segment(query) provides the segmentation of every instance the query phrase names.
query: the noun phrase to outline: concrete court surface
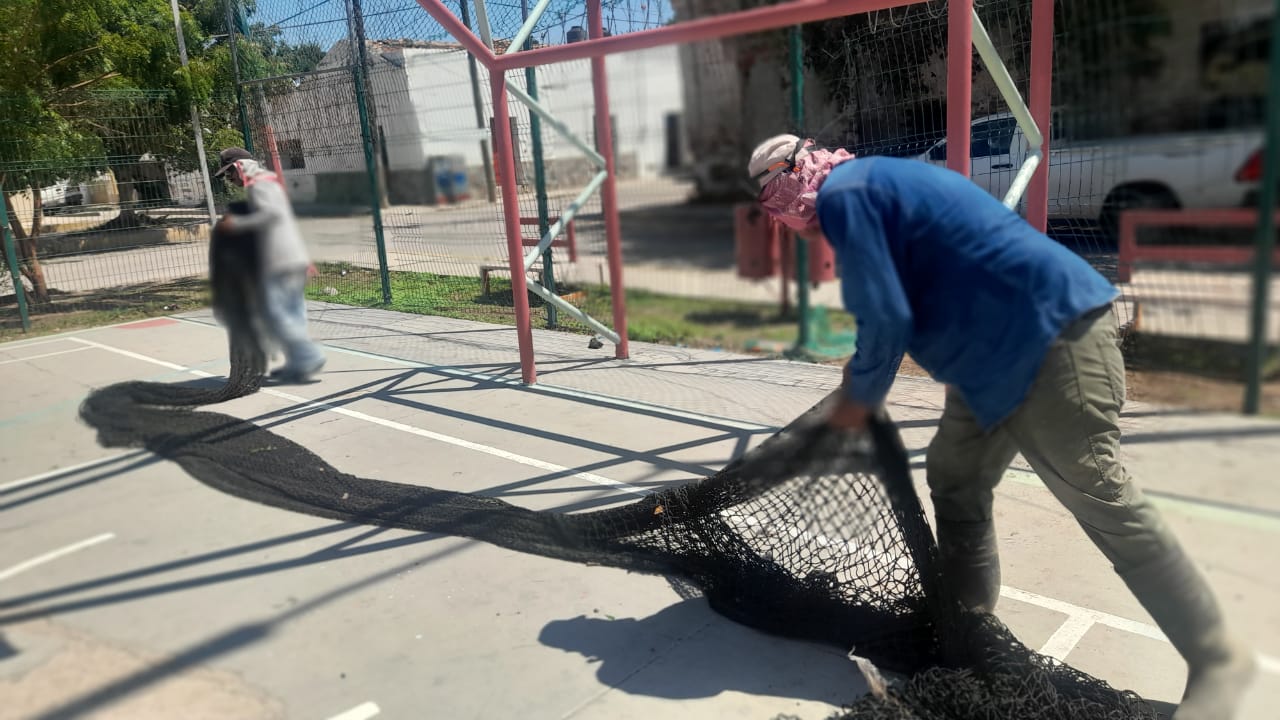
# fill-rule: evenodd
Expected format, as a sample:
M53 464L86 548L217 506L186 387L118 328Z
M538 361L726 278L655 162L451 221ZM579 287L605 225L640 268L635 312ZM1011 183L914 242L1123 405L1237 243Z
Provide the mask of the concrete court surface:
M730 622L660 578L542 559L454 538L353 526L267 508L221 494L144 453L100 448L75 411L89 389L130 378L177 382L226 372L224 336L204 312L0 345L0 699L0 718L475 718L824 717L866 688L853 664L838 650L770 637ZM630 362L613 361L611 347L588 351L585 337L537 330L540 383L521 388L511 327L313 304L313 330L329 347L330 365L316 384L274 387L215 409L257 421L310 448L340 469L368 477L485 493L539 509L583 510L628 500L654 487L706 475L802 412L837 384L839 369L635 343ZM1127 460L1218 590L1236 624L1262 654L1263 671L1247 699L1246 718L1274 718L1280 694L1280 589L1273 547L1280 539L1280 423L1135 405L1126 415ZM1019 460L997 492L1006 586L998 613L1027 644L1153 700L1176 701L1183 681L1182 662L1065 513ZM902 377L890 398L922 483L924 451L940 412L941 390L931 382Z

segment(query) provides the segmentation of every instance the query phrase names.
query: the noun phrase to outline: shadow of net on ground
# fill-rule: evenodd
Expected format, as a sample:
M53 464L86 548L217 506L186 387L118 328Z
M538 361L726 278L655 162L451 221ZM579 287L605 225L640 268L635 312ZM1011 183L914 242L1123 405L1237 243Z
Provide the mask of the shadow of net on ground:
M840 705L868 690L855 665L840 653L826 647L782 640L724 622L701 598L682 600L644 618L615 617L597 614L552 621L544 627L538 638L543 645L579 654L597 666L596 675L601 684L634 695L680 700L713 697L727 691ZM804 678L797 682L796 666L805 667Z
M1067 720L1155 720L1157 711L1142 699L1031 650L994 616L963 612L941 576L933 537L911 480L908 455L896 426L885 415L873 418L865 435L835 431L825 420L830 397L711 476L657 491L625 505L581 513L541 512L480 495L343 474L307 448L241 418L194 408L252 394L259 388L267 364L252 318L262 302L244 269L253 267L253 257L238 257L215 239L213 257L214 304L231 335L231 373L225 387L208 389L141 382L123 383L96 390L82 404L81 416L105 447L142 447L181 466L191 477L228 494L277 508L334 520L465 537L531 555L682 579L699 590L716 613L761 632L850 650L887 670L911 675L904 683L856 701L842 711L842 718L886 720L982 717L992 720L1050 716Z

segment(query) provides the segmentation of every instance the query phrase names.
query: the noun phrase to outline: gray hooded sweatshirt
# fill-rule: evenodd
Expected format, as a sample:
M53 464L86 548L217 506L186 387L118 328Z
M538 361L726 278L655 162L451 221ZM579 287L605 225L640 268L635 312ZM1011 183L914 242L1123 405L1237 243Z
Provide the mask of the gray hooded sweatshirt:
M231 232L257 232L260 237L262 270L266 276L306 270L311 262L285 189L278 176L250 158L235 162L240 175L243 179L250 213L231 217Z

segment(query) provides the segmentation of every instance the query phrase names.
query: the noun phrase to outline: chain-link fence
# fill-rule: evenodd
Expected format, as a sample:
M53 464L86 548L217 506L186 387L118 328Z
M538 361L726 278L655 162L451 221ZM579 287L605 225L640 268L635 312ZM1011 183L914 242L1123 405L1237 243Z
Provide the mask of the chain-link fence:
M0 127L0 190L3 194L7 252L10 262L4 302L0 302L0 322L6 328L19 327L23 321L14 284L15 272L34 324L56 329L78 314L95 311L103 322L116 316L201 306L206 300L201 279L205 273L208 214L205 189L197 160L190 148L190 118L167 91L94 91L59 113L60 132L45 132L29 138L5 112L7 127ZM17 98L0 98L12 108L21 101Z
M488 72L423 11L387 0L309 5L267 0L257 4L245 40L313 47L311 63L292 76L244 77L242 92L256 148L284 172L321 266L312 297L416 311L509 322L513 316L504 230L492 162L493 116ZM661 295L659 314L680 314L678 298L743 302L785 310L796 297L794 250L783 243L752 259L735 250L734 203L743 202L743 161L756 142L779 131L800 131L862 155L884 154L946 164L948 3L928 2L803 26L797 47L787 29L610 56L608 65L627 290L643 297L632 310L634 338L663 339L646 328L674 324L670 317L646 323L644 302ZM1152 0L1055 4L1048 233L1086 258L1122 290L1116 312L1125 330L1193 337L1220 323L1180 297L1200 297L1207 286L1229 294L1214 301L1240 315L1228 325L1243 327L1250 297L1237 264L1223 264L1217 252L1190 253L1175 271L1155 252L1121 258L1120 219L1127 210L1245 207L1255 201L1265 92L1259 71L1266 57L1268 2ZM510 105L521 222L532 244L595 172L578 148L514 101ZM598 197L591 195L563 241L533 268L533 277L602 318L610 315L602 217ZM973 181L999 197L1007 191L1030 149L987 67L975 61L970 159ZM595 146L590 64L582 60L511 73L507 80L532 95L586 145ZM1018 89L1027 98L1030 73L1032 1L978 0L974 6ZM740 9L742 2L677 0L670 4L605 3L605 32L623 33ZM503 53L529 9L509 2L458 6L457 15ZM584 6L554 2L532 31L530 44L561 44L586 38ZM816 306L840 308L836 270L826 248L811 248L809 297ZM1206 229L1192 247L1249 247L1249 237ZM565 324L535 298L535 326ZM1154 224L1141 233L1138 245L1165 242Z
M583 149L598 146L590 62L559 63L507 74L512 87L533 97L557 122L543 121L513 98L508 112L518 167L515 187L503 188L494 172L492 96L488 71L415 3L398 0L259 0L251 5L230 1L211 11L229 32L209 37L210 48L229 50L231 71L217 92L237 99L207 119L208 155L231 143L233 128L253 152L283 175L318 265L313 299L512 323L514 314L500 197L516 192L527 251L597 173ZM884 154L946 164L948 4L932 1L785 29L609 56L606 60L632 338L745 345L754 328L773 323L783 342L795 338L797 323L785 320L798 295L795 248L776 239L739 248L734 205L746 202L744 159L758 140L792 130L862 155ZM1085 0L1055 3L1048 234L1080 253L1122 290L1117 313L1127 332L1241 343L1252 291L1243 274L1254 239L1236 223L1187 228L1185 210L1244 209L1257 203L1271 3L1266 0ZM54 301L120 303L104 289L198 275L202 268L202 197L193 151L178 147L180 107L159 94L131 98L103 96L84 115L113 119L133 141L125 154L101 147L64 154L5 156L4 184L17 236L37 228L39 244L18 237L15 249L28 285L43 282ZM603 217L598 194L589 194L563 238L533 265L532 277L599 319L611 317ZM970 162L974 182L1002 197L1030 150L988 68L974 57ZM1032 0L977 0L975 8L1020 93L1026 98L1030 77ZM621 34L760 5L756 0L605 1L604 31ZM459 18L504 53L530 11L528 3L450 3ZM530 33L529 45L558 45L586 39L585 4L554 0ZM840 308L837 271L827 248L809 248L807 294L815 307ZM582 329L534 297L534 325ZM1172 213L1143 224L1125 245L1122 218L1130 211ZM99 197L74 211L56 207L60 197ZM31 183L40 188L40 213L22 192ZM26 255L36 245L44 282Z

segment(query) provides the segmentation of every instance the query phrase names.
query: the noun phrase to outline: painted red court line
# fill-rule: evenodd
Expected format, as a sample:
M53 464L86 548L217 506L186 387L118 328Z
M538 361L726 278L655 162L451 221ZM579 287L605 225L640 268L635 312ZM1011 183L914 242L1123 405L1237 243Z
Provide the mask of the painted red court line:
M117 326L116 329L140 329L165 326L179 323L178 321L170 318L156 318Z

